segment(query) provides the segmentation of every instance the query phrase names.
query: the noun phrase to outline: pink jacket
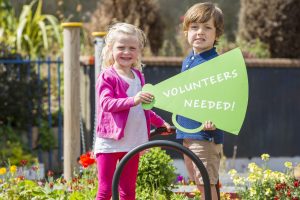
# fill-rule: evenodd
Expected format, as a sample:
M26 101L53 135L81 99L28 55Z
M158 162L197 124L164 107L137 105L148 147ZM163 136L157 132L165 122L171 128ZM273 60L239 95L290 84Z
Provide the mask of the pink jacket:
M97 94L98 99L97 104L97 136L104 138L110 138L118 140L124 137L124 131L128 116L130 108L134 106L134 97L128 97L126 93L129 86L127 82L122 79L117 73L113 67L111 67L103 71L99 76L97 80L96 87ZM147 124L148 136L150 132L150 123L157 127L163 126L164 120L152 111L150 110L144 110ZM144 78L140 71L134 70L140 79L142 86L145 84Z

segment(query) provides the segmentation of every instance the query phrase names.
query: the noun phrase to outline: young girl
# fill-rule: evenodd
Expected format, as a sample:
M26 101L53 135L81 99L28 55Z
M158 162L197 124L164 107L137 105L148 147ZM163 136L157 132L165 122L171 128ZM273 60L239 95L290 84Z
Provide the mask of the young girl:
M96 85L98 98L97 105L97 136L95 144L95 152L97 163L99 185L96 199L100 200L110 200L112 193L112 181L117 162L121 160L128 152L137 146L148 141L150 130L150 123L157 127L166 127L169 133L171 129L170 125L163 120L151 110L145 111L141 108L141 103L150 103L154 98L152 94L140 91L145 82L141 70L141 54L145 44L146 40L144 33L135 26L125 23L117 23L110 28L105 40L105 46L102 52L103 61L102 66L103 71L98 78ZM138 169L139 155L135 155L125 166L120 178L119 186L120 200L135 200L135 189L137 173Z

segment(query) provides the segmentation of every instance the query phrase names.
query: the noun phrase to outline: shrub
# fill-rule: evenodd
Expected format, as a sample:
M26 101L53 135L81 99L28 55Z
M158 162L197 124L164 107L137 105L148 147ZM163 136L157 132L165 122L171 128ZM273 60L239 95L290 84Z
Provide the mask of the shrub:
M43 150L44 151L48 151L53 148L57 147L57 143L55 138L54 136L53 129L50 128L48 122L44 120L42 120L39 129L38 139L37 143L37 147Z
M224 37L221 37L219 41L218 42L217 49L219 53L225 53L230 50L235 48L238 47L240 48L245 58L268 58L270 57L270 53L268 49L268 44L267 46L264 42L263 44L259 39L254 40L250 42L246 42L245 40L237 39L236 43L230 42Z
M20 64L16 65L12 64L0 64L0 114L1 112L0 121L5 125L11 123L12 127L25 128L28 124L32 124L35 117L39 113L37 106L39 101L46 93L45 86L45 81L40 80L40 84L38 84L38 78L37 73L33 70L33 67L29 64Z
M173 161L170 156L166 154L165 150L160 150L162 149L157 147L152 149L140 158L138 174L137 181L137 186L136 190L137 192L137 199L143 200L155 199L159 196L166 196L168 200L172 192L171 189L174 188L173 183L176 177L175 168L173 165Z
M34 156L22 142L21 140L20 133L15 131L10 125L6 126L1 125L0 128L0 139L1 137L0 144L0 167L3 166L7 165L8 163L12 165L18 165L23 160L27 160L30 165L34 162L35 158Z

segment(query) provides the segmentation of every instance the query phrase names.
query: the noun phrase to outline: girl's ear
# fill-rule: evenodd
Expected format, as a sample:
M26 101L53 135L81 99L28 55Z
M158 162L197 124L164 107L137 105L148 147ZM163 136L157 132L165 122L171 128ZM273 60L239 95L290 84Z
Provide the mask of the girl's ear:
M184 31L184 36L187 37L188 35L188 31Z
M113 50L112 49L112 45L110 44L107 46L109 51Z

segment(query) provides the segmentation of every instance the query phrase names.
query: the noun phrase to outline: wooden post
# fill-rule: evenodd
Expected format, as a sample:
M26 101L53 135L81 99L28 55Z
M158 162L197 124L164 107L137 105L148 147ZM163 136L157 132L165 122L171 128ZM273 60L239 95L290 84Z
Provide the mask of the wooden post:
M63 146L64 172L64 178L69 181L72 178L73 172L78 166L77 158L80 156L80 59L79 61L80 53L80 28L82 27L82 23L70 22L72 23L63 23L62 25L64 29L63 33L64 39L64 132Z

